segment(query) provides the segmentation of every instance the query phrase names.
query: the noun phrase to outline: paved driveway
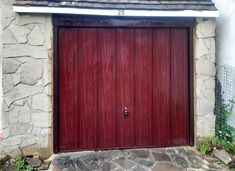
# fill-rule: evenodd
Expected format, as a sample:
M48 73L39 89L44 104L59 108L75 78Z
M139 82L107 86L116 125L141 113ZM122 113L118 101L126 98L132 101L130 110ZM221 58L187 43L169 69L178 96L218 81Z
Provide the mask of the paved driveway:
M52 167L54 171L61 171L59 170L68 171L82 170L85 171L93 170L102 171L107 171L111 170L118 171L128 170L133 171L185 171L183 170L192 171L201 171L205 170L216 171L227 170L225 166L224 166L216 160L209 161L205 159L194 150L194 148L186 147L182 147L180 148L160 148L142 149L120 150L116 150L89 152L81 152L60 154L54 159L52 163Z

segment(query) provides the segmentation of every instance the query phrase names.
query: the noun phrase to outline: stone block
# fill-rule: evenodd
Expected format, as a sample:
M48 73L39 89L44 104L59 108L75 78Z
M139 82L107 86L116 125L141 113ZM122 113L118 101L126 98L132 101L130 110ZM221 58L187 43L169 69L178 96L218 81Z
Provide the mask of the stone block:
M3 64L3 74L10 74L15 73L20 66L21 64L18 60L12 59L4 59Z
M32 124L26 123L18 123L16 124L15 124L11 127L10 134L12 136L18 135L27 134L31 133L32 129Z
M1 144L2 144L3 147L9 147L16 146L20 144L21 144L22 139L22 135L17 135L19 136L12 136L6 139L3 139Z
M46 128L51 127L51 117L52 117L51 113L43 112L34 112L31 114L32 124L35 126L33 127L42 128Z
M210 60L201 59L202 58L196 60L196 74L200 75L215 76L216 72L215 64L209 61Z
M200 116L198 115L203 116L208 114L213 113L214 109L214 101L210 101L209 99L203 98L198 98L196 104L196 113L194 113L198 116Z
M214 136L215 134L215 119L216 117L213 113L208 115L202 116L197 116L196 121L196 136L199 137L203 137Z
M32 95L39 93L42 93L43 89L42 87L38 87L21 84L18 84L13 90L5 94L4 98L7 106L11 106L9 105L11 104L15 101L29 96Z
M47 49L43 46L32 46L25 44L20 44L16 45L4 45L3 48L3 57L13 58L18 57L28 56L34 58L48 58L48 53Z
M35 46L42 46L44 43L44 35L39 25L35 25L32 30L28 36L28 44Z
M44 111L48 112L52 111L52 102L50 96L48 96L44 94L37 94L33 96L32 99L32 109Z
M29 107L26 103L26 105L22 107L19 111L19 122L22 123L29 123L31 119L31 112Z
M209 19L197 24L196 29L196 34L198 38L202 38L213 37L215 36L216 23L214 19Z
M11 91L14 87L14 83L12 78L11 75L9 75L9 74L5 76L3 80L2 87L3 85L3 93L5 93Z
M45 24L45 16L40 14L23 14L25 15L21 15L23 16L21 17L19 25L24 26L24 25L35 24Z
M5 44L16 44L17 42L14 36L9 29L7 29L3 31L2 38L2 43Z
M42 77L43 69L43 65L41 61L39 60L30 60L22 66L21 79L21 83L29 85L33 85L37 83L38 80Z
M203 58L208 60L212 62L215 62L215 39L213 38L205 38L203 39L195 39L195 56L196 60L198 58Z
M16 38L17 42L22 43L26 43L27 41L27 35L29 34L30 30L31 29L26 28L28 27L16 25L14 21L9 27L9 28L11 32L14 36Z

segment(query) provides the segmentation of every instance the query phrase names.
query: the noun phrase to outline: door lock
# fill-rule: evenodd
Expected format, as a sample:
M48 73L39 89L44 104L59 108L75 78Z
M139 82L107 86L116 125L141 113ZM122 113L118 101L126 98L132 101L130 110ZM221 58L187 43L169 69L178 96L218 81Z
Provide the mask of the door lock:
M127 111L127 107L125 107L124 110L123 114L125 115L123 116L128 116L129 114L128 109Z

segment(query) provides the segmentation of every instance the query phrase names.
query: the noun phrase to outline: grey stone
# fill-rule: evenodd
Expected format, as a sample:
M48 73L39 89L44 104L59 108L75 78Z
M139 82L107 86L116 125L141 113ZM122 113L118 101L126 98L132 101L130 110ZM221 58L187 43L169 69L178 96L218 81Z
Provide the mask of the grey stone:
M196 34L198 38L204 38L213 37L215 36L215 32L216 24L215 20L211 19L204 21L200 23L199 22L196 28Z
M6 74L10 74L15 73L20 66L21 64L20 62L14 59L4 59L3 64L3 73Z
M150 153L148 150L145 150L141 149L139 150L131 150L131 152L134 157L145 158L149 157Z
M15 124L11 127L10 134L12 136L24 134L28 134L31 133L32 129L32 125L27 123L18 123L20 124Z
M151 160L148 160L140 158L138 158L134 160L136 163L142 166L148 167L152 167L154 164L155 163Z
M186 171L186 169L182 168L179 166L171 162L164 162L162 163L157 163L156 166L155 166L150 170L155 171Z
M40 26L39 25L35 25L32 30L28 36L28 44L35 46L42 46L44 43L44 38L43 34L44 35L42 31L41 30Z
M171 159L169 155L165 153L158 153L154 152L152 153L156 161L171 161Z
M7 106L10 106L10 104L17 100L27 97L31 95L37 94L38 93L42 93L43 89L42 87L38 87L21 84L17 84L19 85L15 86L13 90L5 94L5 102Z
M36 158L26 158L26 162L32 166L34 168L40 167L40 166L42 162L40 159Z
M29 60L27 63L22 66L23 70L22 68L21 77L21 83L27 84L28 85L32 85L36 84L38 80L42 77L43 68L43 64L39 61L41 60Z
M9 29L7 29L3 31L3 35L1 36L3 36L2 41L3 39L3 44L13 44L17 43L15 38Z
M31 117L32 121L31 121L34 126L35 127L40 128L44 128L51 127L51 115L50 113L38 112L33 112L32 114L31 112Z
M14 87L13 79L12 79L11 75L6 75L3 80L2 87L3 85L3 93L5 93L11 91Z
M232 160L231 156L224 150L220 150L214 149L213 152L214 155L225 164L228 165Z
M186 159L182 157L177 154L172 154L174 155L170 155L172 156L172 160L182 167L185 168L189 167L188 166L188 163Z
M29 56L33 58L38 58L42 59L44 58L48 58L48 54L49 56L47 49L43 46L32 46L25 44L19 44L17 45L4 45L3 48L3 57L14 58L14 57L18 57Z
M123 158L121 158L114 161L115 162L123 168L126 169L130 169L134 166L135 166L134 162L131 161L131 160Z
M134 167L131 171L148 171L142 167L138 165Z
M22 107L19 111L19 122L22 123L29 123L31 119L31 114L29 106L26 104L26 105Z
M37 109L43 111L49 112L52 111L52 107L51 100L50 96L48 96L44 94L36 94L38 95L34 95L32 98L32 108L36 110Z
M23 25L36 24L44 24L45 22L45 16L36 14L25 14L22 18L21 16L20 23L19 23L22 27Z
M14 23L10 25L9 28L12 33L16 39L19 43L26 43L27 41L27 36L30 31L27 27L17 25Z

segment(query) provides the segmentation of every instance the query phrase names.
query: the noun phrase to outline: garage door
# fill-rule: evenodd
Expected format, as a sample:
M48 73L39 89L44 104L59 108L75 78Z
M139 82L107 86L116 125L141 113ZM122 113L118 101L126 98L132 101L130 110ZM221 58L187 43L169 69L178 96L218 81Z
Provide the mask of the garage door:
M189 145L189 77L188 28L73 28L65 27L59 29L59 131L59 151L65 151L95 149L107 149L141 147L155 147L168 146Z

